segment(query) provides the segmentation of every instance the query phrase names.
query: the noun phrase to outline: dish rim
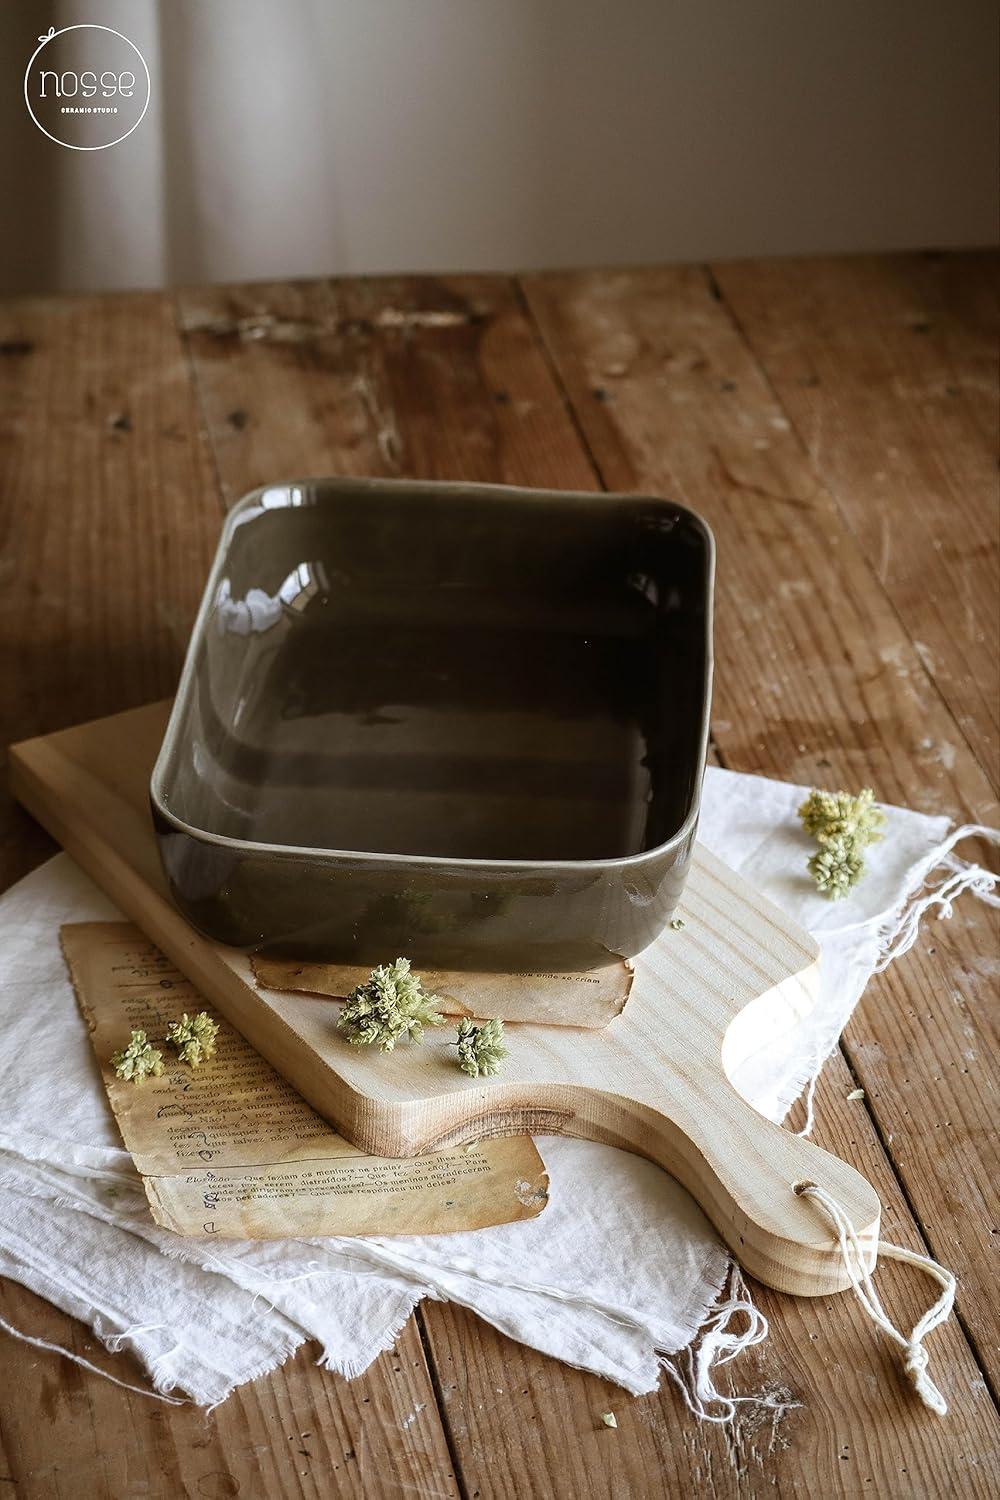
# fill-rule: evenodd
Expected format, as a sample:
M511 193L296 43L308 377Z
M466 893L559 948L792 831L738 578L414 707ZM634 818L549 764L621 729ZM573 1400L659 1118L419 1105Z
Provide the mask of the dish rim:
M339 476L312 476L263 484L243 495L227 512L186 649L184 662L162 741L149 780L150 802L155 815L177 832L219 849L268 858L386 864L403 868L435 867L454 870L594 873L640 867L670 854L692 836L699 816L708 746L714 669L713 631L716 546L712 530L702 516L682 503L640 491L573 491L474 482ZM314 845L288 845L235 838L186 822L164 805L163 786L166 770L195 679L195 658L212 608L231 537L247 511L259 505L265 493L317 486L356 494L358 490L466 494L499 501L526 495L541 501L556 498L588 504L596 500L640 500L669 508L692 523L705 542L704 690L698 748L701 773L684 820L668 840L629 855L604 858L546 860L474 858L327 848Z

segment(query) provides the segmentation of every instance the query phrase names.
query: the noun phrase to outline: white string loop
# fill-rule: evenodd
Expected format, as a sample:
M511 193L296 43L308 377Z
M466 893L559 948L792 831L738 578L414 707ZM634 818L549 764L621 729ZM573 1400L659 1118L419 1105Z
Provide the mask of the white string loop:
M840 1250L851 1285L868 1316L903 1352L903 1368L923 1403L942 1417L947 1413L947 1403L928 1373L929 1356L921 1341L949 1317L953 1306L956 1288L956 1276L933 1259L883 1241L877 1242L876 1255L916 1267L932 1277L942 1288L941 1296L919 1320L908 1337L898 1330L887 1315L873 1283L861 1242L854 1226L841 1206L829 1193L815 1184L800 1184L794 1189L800 1196L809 1197L823 1209L835 1228Z
M759 1411L770 1410L778 1416L800 1403L786 1397L788 1393L766 1392L750 1395L725 1395L714 1384L714 1370L736 1358L743 1350L766 1340L769 1332L768 1320L753 1304L738 1264L734 1261L731 1268L728 1297L718 1305L702 1326L699 1336L674 1357L660 1353L659 1363L676 1385L688 1409L699 1419L718 1424L726 1424L736 1420L739 1406L746 1404ZM737 1332L732 1324L745 1321L743 1332Z
M119 1332L109 1335L104 1339L105 1347L111 1352L116 1353L121 1352L126 1341L141 1333L156 1331L169 1331L166 1324L159 1323L154 1324L144 1324L133 1325Z

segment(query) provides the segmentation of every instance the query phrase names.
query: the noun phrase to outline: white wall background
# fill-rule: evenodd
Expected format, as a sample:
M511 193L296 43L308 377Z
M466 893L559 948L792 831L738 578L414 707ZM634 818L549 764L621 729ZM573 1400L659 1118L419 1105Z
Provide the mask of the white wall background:
M0 125L7 147L0 171L0 288L98 288L390 270L494 269L991 243L997 235L997 12L992 0L259 0L6 0L0 11ZM37 34L76 21L95 21L124 31L145 54L154 83L151 107L139 130L120 145L91 155L64 150L38 133L25 112L20 83Z

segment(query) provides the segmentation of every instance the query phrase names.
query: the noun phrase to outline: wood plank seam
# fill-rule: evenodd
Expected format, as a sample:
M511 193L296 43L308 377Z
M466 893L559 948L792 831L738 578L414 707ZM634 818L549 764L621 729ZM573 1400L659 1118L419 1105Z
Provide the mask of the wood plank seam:
M169 294L174 325L191 384L194 409L199 418L197 432L198 441L207 454L214 480L216 497L222 519L226 515L225 490L216 445L209 428L199 370L183 321L180 291Z
M423 1301L419 1301L415 1308L413 1318L434 1394L440 1423L452 1466L455 1482L462 1500L471 1500L469 1489L465 1479L459 1447L443 1392L440 1374L425 1319Z
M925 1254L940 1260L946 1254L946 1249L937 1247L904 1177L896 1168L892 1156L891 1141L869 1099L867 1091L864 1091L863 1105L888 1161L892 1163L899 1190L906 1204L920 1239ZM984 1350L980 1348L980 1341L964 1313L960 1298L956 1297L953 1314L963 1333L981 1372L987 1390L1000 1416L1000 1395ZM850 1048L842 1039L838 1046L848 1069L857 1086L863 1088L863 1079L858 1070Z
M598 489L606 493L610 488L604 476L600 462L594 451L575 405L562 377L544 334L534 314L526 289L520 276L513 276L510 282L523 316L534 334L537 346L544 360L550 377L558 393L569 421L575 433L586 462L590 468Z

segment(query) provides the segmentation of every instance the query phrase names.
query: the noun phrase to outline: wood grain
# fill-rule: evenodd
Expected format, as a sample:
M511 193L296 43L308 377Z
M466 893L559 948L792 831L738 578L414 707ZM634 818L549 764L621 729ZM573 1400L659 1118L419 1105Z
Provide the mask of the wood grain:
M0 303L0 462L0 681L4 682L3 743L160 697L173 687L214 545L217 523L211 475L201 441L189 369L168 298L151 294L104 298L29 299ZM32 820L9 806L4 777L0 877L7 885L53 850Z
M181 321L192 354L204 416L227 506L260 484L307 474L344 474L517 483L585 490L599 487L512 283L497 278L463 276L432 279L403 278L208 288L180 294Z
M1000 1381L1000 1352L996 1335L1000 1310L993 1270L1000 1233L996 1211L1000 1148L996 1124L1000 1102L1000 1061L995 1014L997 954L1000 950L1000 923L995 912L970 912L968 898L949 923L931 922L919 942L920 963L891 965L847 1026L842 1044L915 1210L939 1256L960 1278L959 1308L995 1395Z
M317 1367L315 1346L306 1345L269 1377L244 1386L212 1414L194 1406L170 1407L142 1395L133 1395L53 1354L29 1349L6 1336L0 1339L0 1382L4 1388L3 1431L11 1493L21 1500L175 1500L179 1497L306 1497L408 1495L444 1500L459 1495L416 1326L411 1321L394 1348L381 1356L360 1379L348 1382ZM82 1325L21 1287L0 1283L0 1316L32 1335L62 1345L123 1380L145 1386L145 1373L129 1354L110 1356Z
M705 272L695 267L609 275L583 273L527 278L527 293L606 487L664 492L700 510L714 530L726 582L718 597L714 731L726 762L810 783L821 769L854 783L872 781L882 797L932 812L966 810L983 821L996 816L997 802L982 770L954 744L954 724L878 579L875 564L844 523L843 517Z
M725 764L811 784L875 788L878 796L933 812L996 823L997 809L988 779L962 739L879 580L875 563L853 535L706 272L683 268L607 276L586 274L528 279L528 295L603 476L613 486L659 489L703 512L717 534L720 576L713 736ZM974 1252L983 1239L976 1193L965 1195L956 1158L960 1128L928 1133L915 1173L899 1158L904 1183L931 1244L945 1259L960 1240L961 1306L982 1358L992 1360L1000 1305L992 1267ZM925 940L886 978L875 980L847 1035L878 1036L878 1046L898 1046L897 1083L910 1056L922 1058L918 1087L949 1072L951 1063L969 1049L968 1021L952 1003L936 1005L933 1031L925 1026L928 995L948 994L954 979ZM889 1098L868 1066L871 1053L852 1055L886 1137L894 1128L884 1113ZM989 940L990 914L967 899L960 918ZM987 985L976 997L980 1027L989 1032ZM882 1022L890 982L904 1002L891 1007L891 1027ZM987 1143L987 1175L994 1175L996 1152Z
M723 296L807 451L812 468L831 493L910 636L927 674L934 681L996 790L1000 784L1000 703L995 674L1000 645L996 543L999 521L995 435L981 430L982 412L998 410L997 350L1000 345L1000 266L994 259L992 282L947 257L740 263L713 268ZM938 756L952 755L947 739L937 743Z
M598 382L579 381L571 404L565 384L551 378L519 299L509 285L481 277L412 282L397 278L345 287L221 289L182 298L206 418L227 499L279 474L306 470L495 479L584 489L600 481L579 438L579 429L601 418L641 333L626 323ZM872 1421L865 1406L872 1376L856 1388L849 1376L861 1346L872 1348L870 1324L842 1298L833 1319L820 1304L794 1304L817 1312L807 1331L789 1326L784 1302L766 1298L773 1329L762 1356L779 1385L795 1370L802 1439L786 1449L780 1433L762 1463L751 1421L739 1439L717 1429L695 1428L666 1387L648 1401L646 1420L662 1422L660 1453L684 1452L676 1469L663 1457L663 1473L689 1488L692 1472L722 1495L758 1493L765 1484L789 1491L856 1493L881 1477L889 1494L950 1488L950 1471L968 1453L972 1474L995 1469L993 1427L975 1416L968 1441L929 1430L893 1379L889 1363L880 1366L886 1405ZM775 759L748 754L744 766L814 780L858 770L857 730L837 697L809 701L811 744L799 732L804 715L793 688L777 708L791 726L760 721L760 681L752 653L746 677L730 676L728 701L735 705L725 731L731 750L749 729L759 744L772 731L783 736ZM486 1352L464 1374L468 1409L475 1409L481 1445L477 1456L457 1418L451 1435L469 1476L469 1492L502 1493L505 1480L493 1455L506 1453L504 1412L496 1393L515 1350L490 1329L470 1322ZM779 571L777 590L759 592L776 625L792 612L787 660L822 683L832 671L850 684L854 676L835 627L798 663L802 579ZM273 335L237 341L224 325L242 316L294 318L304 309L328 309L337 297L345 327L332 317L316 347L281 347ZM611 1483L648 1494L651 1473L624 1444L587 1476L590 1493L608 1493ZM558 1476L576 1426L562 1424L549 1442L529 1451L537 1493L567 1493ZM683 411L663 430L666 372L654 358L646 370L653 412L646 448L670 453ZM787 519L753 490L740 495L741 518L767 535L777 511L785 569L798 510L792 505ZM444 1325L451 1313L431 1304L420 1312L442 1389L456 1348ZM719 627L731 659L740 660L737 638L748 629L728 584ZM889 733L913 738L924 700L886 715ZM538 1358L549 1401L575 1377ZM918 799L937 769L928 759L908 781ZM757 392L763 377L737 336L736 348ZM352 389L352 372L361 369L370 384L360 406ZM863 1112L865 1149L879 1149L871 1118ZM694 276L696 321L703 321L702 276ZM206 324L216 317L223 322L224 353ZM610 423L603 434L611 451L624 446ZM929 804L936 811L947 802L931 780ZM404 317L387 329L378 322L385 308ZM737 535L729 552L735 572L744 551ZM437 310L460 318L441 327L429 315ZM605 322L606 339L614 345L614 310ZM702 429L691 440L703 450L712 437ZM572 362L573 343L549 358ZM890 648L906 649L906 636L896 631ZM575 1399L559 1407L586 1419ZM968 1400L963 1376L951 1399ZM571 295L575 278L554 279ZM822 1364L815 1353L821 1332L826 1352ZM890 709L899 683L888 681ZM845 1446L858 1467L846 1467ZM850 754L835 751L842 736ZM768 414L788 420L772 403ZM454 415L455 386L463 392ZM762 567L758 543L752 566ZM709 480L718 462L709 454Z

